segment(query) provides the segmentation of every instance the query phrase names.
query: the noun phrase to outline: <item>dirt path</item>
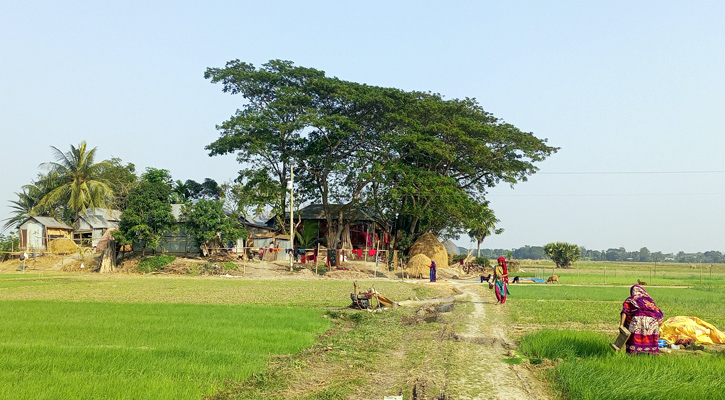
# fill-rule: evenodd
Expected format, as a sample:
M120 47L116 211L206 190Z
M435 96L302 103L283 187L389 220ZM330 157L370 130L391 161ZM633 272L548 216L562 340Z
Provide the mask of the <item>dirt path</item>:
M459 338L461 345L457 347L455 356L458 361L451 367L449 387L456 399L505 399L520 400L549 399L545 391L524 364L511 365L504 362L514 345L508 340L502 327L506 305L497 305L495 298L491 292L486 290L484 285L476 284L466 284L458 287L469 295L469 300L473 305L473 311L466 317Z

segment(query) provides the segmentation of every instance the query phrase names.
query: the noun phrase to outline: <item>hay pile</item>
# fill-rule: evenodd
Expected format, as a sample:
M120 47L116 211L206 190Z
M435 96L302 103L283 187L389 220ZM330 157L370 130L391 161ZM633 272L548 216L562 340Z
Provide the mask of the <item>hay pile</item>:
M60 254L69 254L73 253L77 251L77 245L71 239L67 238L57 238L59 239L54 239L50 241L48 248L51 253Z
M431 259L424 254L418 254L410 258L406 266L406 271L408 275L412 278L422 278L429 275L430 271L429 267L431 263Z
M410 249L408 255L412 258L417 255L422 254L435 261L438 267L448 267L448 253L446 249L434 235L430 233L425 233L416 241ZM426 266L430 265L430 261Z

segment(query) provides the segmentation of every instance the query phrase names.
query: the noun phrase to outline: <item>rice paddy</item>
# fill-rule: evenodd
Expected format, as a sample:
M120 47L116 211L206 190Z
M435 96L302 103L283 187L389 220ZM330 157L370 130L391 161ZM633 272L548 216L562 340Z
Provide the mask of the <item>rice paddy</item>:
M0 278L0 368L0 399L197 399L215 392L227 382L241 381L253 374L263 372L272 359L294 354L312 345L331 325L325 308L346 306L350 301L339 294L351 291L351 283L347 281L254 281L190 278L122 276L2 274ZM377 289L400 299L435 294L435 290L423 290L397 282L375 282Z
M623 300L629 295L629 287L648 270L636 270L632 267L608 266L607 284L603 282L604 266L592 269L591 264L587 271L556 271L561 280L574 285L514 285L509 300L510 319L513 324L526 332L521 339L520 349L533 363L541 359L558 360L545 374L544 380L551 380L556 396L566 399L595 399L600 400L656 398L677 399L725 399L725 356L721 353L680 351L652 356L632 356L611 351L608 343L614 340ZM725 316L722 312L725 289L722 268L715 268L713 276L703 274L703 285L700 284L700 272L693 273L686 266L659 268L655 282L666 287L647 285L647 290L665 314L665 319L678 315L696 316L719 327L725 327Z

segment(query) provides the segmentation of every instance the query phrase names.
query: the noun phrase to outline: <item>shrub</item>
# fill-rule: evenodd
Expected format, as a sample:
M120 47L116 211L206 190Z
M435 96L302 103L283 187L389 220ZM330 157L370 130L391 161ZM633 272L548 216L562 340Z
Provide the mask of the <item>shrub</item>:
M146 273L155 272L160 270L164 267L170 263L175 260L175 257L170 255L161 255L159 256L149 257L143 258L137 267L138 272Z

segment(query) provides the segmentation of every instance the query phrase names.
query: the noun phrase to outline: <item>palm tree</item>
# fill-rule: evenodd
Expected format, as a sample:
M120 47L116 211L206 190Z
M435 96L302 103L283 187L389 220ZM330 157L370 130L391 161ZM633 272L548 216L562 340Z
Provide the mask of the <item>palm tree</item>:
M52 162L41 164L41 168L45 168L49 170L50 181L42 182L48 187L52 188L40 201L37 207L51 207L56 204L62 203L75 214L75 218L89 207L105 207L111 200L113 196L113 191L108 183L100 177L100 173L104 167L109 166L107 161L94 163L96 148L88 150L84 140L77 148L71 145L71 150L65 153L53 146L54 156L57 162Z
M485 207L480 215L471 222L471 227L468 236L477 241L477 257L481 257L480 250L480 246L486 237L495 234L499 234L505 231L501 228L497 229L494 225L501 221L495 217L493 210L487 207Z
M23 186L23 191L14 193L19 197L16 201L11 200L12 217L4 219L3 231L11 227L19 225L21 223L27 218L39 214L33 211L38 204L42 196L41 189L33 184Z

